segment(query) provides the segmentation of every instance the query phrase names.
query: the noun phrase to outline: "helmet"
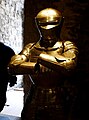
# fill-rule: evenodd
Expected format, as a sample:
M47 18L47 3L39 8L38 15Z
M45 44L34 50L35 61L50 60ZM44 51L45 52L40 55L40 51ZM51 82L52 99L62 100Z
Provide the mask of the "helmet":
M41 40L40 39L40 44L41 46L46 48L51 47L55 44L56 41L57 43L58 39L58 33L59 33L62 20L63 17L62 16L61 12L58 11L58 10L51 8L47 8L42 10L37 14L37 16L35 18L37 27L40 34Z

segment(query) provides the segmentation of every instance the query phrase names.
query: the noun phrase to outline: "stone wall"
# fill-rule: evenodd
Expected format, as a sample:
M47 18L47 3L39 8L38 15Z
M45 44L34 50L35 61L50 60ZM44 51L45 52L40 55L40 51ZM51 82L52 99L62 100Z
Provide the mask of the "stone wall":
M23 12L24 10L24 0L0 0L0 41L9 46L16 52L14 53L18 53L22 50L23 44L23 29L22 25L24 18Z
M12 48L17 55L22 49L23 47L23 28L24 16L23 12L24 14L24 0L0 0L0 41ZM18 75L17 78L17 82L16 87L20 86L21 85L23 76L22 75Z

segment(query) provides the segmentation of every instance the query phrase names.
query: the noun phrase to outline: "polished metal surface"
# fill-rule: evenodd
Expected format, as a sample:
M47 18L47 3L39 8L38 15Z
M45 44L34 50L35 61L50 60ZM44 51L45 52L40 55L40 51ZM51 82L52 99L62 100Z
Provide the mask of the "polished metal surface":
M11 74L29 74L29 77L32 83L32 86L29 93L27 98L26 103L24 106L22 114L22 120L32 120L38 119L41 120L48 120L46 119L53 120L57 120L62 119L57 115L62 112L63 115L63 109L61 105L61 100L60 96L61 92L61 82L65 80L71 73L76 67L77 64L78 50L74 43L68 40L67 41L63 40L64 41L60 40L60 36L57 34L60 33L61 27L62 18L63 18L60 12L52 8L48 8L39 12L36 17L36 22L38 30L40 35L40 39L38 42L34 43L30 43L24 47L20 54L13 56L9 65L9 70ZM42 116L40 115L43 114Z
M59 11L52 8L47 8L43 10L38 13L36 17L38 23L41 27L45 29L49 29L54 27L58 25L58 23L59 25L62 19L61 11L60 13Z

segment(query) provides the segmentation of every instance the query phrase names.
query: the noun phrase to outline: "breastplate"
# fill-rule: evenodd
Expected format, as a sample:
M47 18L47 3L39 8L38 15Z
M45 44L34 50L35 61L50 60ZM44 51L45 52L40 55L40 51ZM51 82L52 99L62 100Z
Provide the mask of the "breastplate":
M64 120L65 115L64 114L64 108L61 97L61 87L62 76L57 73L53 71L48 70L40 74L40 78L38 74L31 76L30 76L33 81L34 84L32 84L27 100L24 106L24 108L22 114L22 120L53 120ZM59 52L61 55L62 50L62 46L61 45L59 46L55 46L51 49L46 50L46 49L35 46L35 47L31 52L30 61L35 62L37 61L37 57L43 52L47 52L47 53L52 55L53 54L57 52Z

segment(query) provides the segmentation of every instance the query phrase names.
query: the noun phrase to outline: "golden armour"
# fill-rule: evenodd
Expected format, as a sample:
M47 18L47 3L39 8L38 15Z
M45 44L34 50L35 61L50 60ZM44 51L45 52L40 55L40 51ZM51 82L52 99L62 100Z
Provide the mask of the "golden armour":
M52 8L47 8L39 12L35 18L36 25L38 29L40 36L40 37L39 41L35 43L31 43L27 44L19 54L12 57L11 61L9 65L9 70L10 74L28 74L29 78L31 82L32 83L30 87L29 86L30 91L27 95L24 107L22 113L22 120L32 120L37 120L35 119L44 120L42 119L47 120L47 119L52 120L60 120L60 111L63 111L63 109L60 105L61 84L66 79L67 79L71 72L75 70L77 64L78 50L74 43L68 40L67 41L63 40L60 39L60 35L62 24L64 18L62 16L60 12ZM65 115L62 116L65 117Z
M10 72L14 74L24 74L27 72L28 75L28 68L29 70L29 74L33 72L34 70L35 64L39 62L41 69L43 65L44 66L57 72L61 71L60 70L60 69L64 69L64 71L69 70L71 70L75 68L77 63L78 49L73 42L69 41L61 40L61 42L59 37L55 34L56 33L54 32L59 30L58 26L60 26L62 19L63 18L61 12L52 8L47 8L39 12L35 18L39 33L40 33L40 40L36 43L30 43L24 47L20 54L13 56L9 65L10 69ZM13 68L13 67L15 67L14 71ZM48 31L50 30L51 32ZM42 40L43 42L41 42ZM42 43L42 45L40 44ZM47 49L46 47L47 45Z

